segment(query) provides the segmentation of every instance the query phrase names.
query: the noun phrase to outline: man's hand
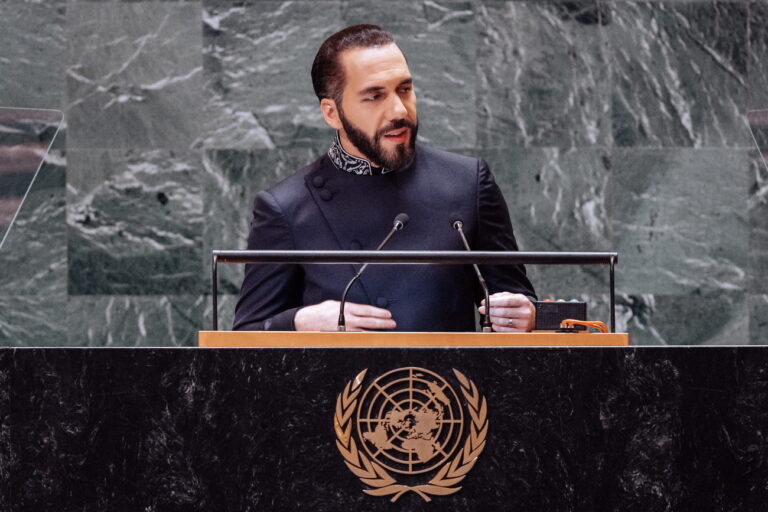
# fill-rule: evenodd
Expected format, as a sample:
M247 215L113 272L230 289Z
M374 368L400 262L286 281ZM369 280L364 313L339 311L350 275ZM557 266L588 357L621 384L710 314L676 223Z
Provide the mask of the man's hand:
M500 292L490 295L490 306L492 327L494 331L501 332L528 332L535 326L535 307L527 297L521 294L506 292ZM485 314L485 300L483 300L478 310L480 314Z
M368 305L346 302L344 307L346 331L389 330L396 328L396 323L392 318L391 311ZM340 306L340 301L327 300L321 303L301 308L295 313L294 322L296 331L337 331Z

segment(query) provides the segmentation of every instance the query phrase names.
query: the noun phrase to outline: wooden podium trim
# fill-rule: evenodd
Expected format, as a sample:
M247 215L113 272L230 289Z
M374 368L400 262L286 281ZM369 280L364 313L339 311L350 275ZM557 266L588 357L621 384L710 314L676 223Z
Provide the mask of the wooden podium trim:
M295 332L273 331L200 331L198 335L198 347L255 347L268 348L291 347L323 347L332 348L355 347L372 348L395 347L532 347L629 346L629 336L625 333L566 333L546 332L522 333L476 333L408 332Z

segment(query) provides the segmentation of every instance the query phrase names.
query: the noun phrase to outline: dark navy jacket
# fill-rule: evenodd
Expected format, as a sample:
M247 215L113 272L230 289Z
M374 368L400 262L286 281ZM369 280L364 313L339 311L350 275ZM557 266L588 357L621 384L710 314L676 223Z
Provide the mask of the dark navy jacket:
M486 164L483 160L418 146L411 166L397 172L380 175L355 175L337 169L328 157L324 156L268 190L260 192L255 199L248 249L299 250L374 250L388 232L396 215L402 212L409 214L410 224L392 238L384 250L464 250L460 238L450 224L450 216L456 212L462 218L466 235L473 250L518 250L505 201ZM470 265L370 265L351 291L347 300L390 309L400 331L475 331L474 307L482 295ZM345 286L356 270L356 265L301 265L254 264L246 266L245 276L235 313L234 330L294 330L293 319L298 308L331 299L339 300ZM518 292L535 299L534 291L522 266L480 266L492 294L501 291Z

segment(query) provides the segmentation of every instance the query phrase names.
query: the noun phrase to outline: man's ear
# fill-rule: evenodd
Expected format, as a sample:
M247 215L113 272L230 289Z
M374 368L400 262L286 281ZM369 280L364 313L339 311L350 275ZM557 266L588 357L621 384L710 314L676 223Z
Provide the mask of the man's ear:
M320 102L321 111L327 124L336 130L341 130L342 126L337 109L336 103L333 99L323 98Z

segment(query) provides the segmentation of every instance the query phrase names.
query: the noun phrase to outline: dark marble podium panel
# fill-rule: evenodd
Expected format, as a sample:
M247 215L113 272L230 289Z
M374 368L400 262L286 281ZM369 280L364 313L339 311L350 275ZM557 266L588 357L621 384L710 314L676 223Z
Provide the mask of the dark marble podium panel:
M0 509L7 511L288 511L405 510L508 511L764 511L768 502L768 349L760 347L676 348L492 349L0 349ZM456 495L434 497L430 504L411 492L394 502L362 493L364 486L345 466L335 444L333 417L337 394L362 369L368 368L368 379L403 366L421 366L447 377L455 367L475 382L488 401L489 430L486 448Z

